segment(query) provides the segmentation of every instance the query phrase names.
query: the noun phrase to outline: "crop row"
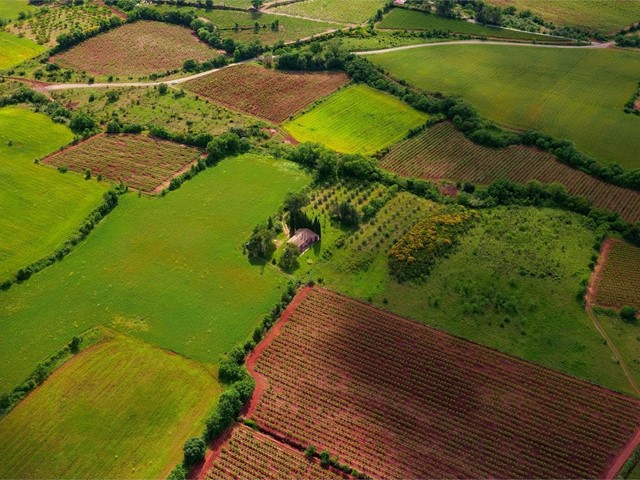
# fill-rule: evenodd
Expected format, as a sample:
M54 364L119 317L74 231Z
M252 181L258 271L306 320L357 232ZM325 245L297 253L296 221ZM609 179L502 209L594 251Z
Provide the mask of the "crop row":
M201 154L198 150L168 141L153 139L144 135L101 135L69 148L47 158L42 162L58 167L67 167L71 170L82 173L89 169L92 176L100 175L114 181L121 181L133 188L147 192L151 192L185 167L197 160Z
M628 221L640 221L640 193L603 182L587 174L561 163L552 155L529 147L513 146L503 149L492 149L475 144L463 136L451 123L445 122L431 127L420 134L395 146L383 159L382 166L403 176L430 179L442 179L487 184L500 177L505 177L513 181L524 182L535 180L545 183L562 183L570 194L583 196L591 200L596 207L617 212Z
M266 119L275 123L280 123L321 98L328 95L348 82L350 78L342 73L296 73L282 72L253 65L242 65L225 69L187 83L186 87L198 94L226 107Z
M626 305L634 306L640 309L640 248L618 239L610 239L611 244L595 294L595 302L600 305L619 308Z
M311 443L335 453L352 466L374 477L393 478L474 477L569 478L598 476L631 437L640 420L640 402L578 380L453 337L322 289L313 289L298 306L286 326L259 359L256 368L270 383L258 406L255 417L260 425L303 445Z
M249 478L260 479L302 479L335 480L341 477L330 470L322 469L316 461L308 460L302 453L284 445L265 435L259 433L244 425L239 425L234 428L231 437L224 446L207 474L207 479L245 479Z

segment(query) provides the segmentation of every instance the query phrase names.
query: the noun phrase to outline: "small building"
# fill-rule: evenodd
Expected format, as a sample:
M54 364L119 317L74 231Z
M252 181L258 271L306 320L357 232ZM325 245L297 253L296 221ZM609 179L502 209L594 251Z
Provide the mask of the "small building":
M320 236L311 230L307 228L301 228L296 230L294 235L287 242L297 246L300 252L303 252L307 249L312 245L320 240Z
M402 6L406 4L405 0L394 0L393 4L398 6Z

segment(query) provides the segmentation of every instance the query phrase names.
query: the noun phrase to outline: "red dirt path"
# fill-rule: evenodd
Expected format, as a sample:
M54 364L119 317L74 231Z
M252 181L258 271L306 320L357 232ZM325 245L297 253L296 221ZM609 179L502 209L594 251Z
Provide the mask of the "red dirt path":
M636 448L640 447L640 428L639 428L627 445L619 454L604 473L604 475L600 478L607 479L615 479Z
M598 287L602 277L602 272L608 258L608 254L611 249L613 242L612 238L606 238L602 243L597 261L592 274L590 280L585 297L585 300L588 305L594 305Z

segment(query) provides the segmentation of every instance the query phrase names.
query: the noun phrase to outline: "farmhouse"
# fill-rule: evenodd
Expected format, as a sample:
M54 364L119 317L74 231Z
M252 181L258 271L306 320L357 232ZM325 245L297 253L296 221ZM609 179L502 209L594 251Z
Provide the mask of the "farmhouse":
M290 238L288 242L297 246L300 252L302 252L309 248L312 245L320 240L320 236L311 230L307 228L303 228L296 230L295 234Z

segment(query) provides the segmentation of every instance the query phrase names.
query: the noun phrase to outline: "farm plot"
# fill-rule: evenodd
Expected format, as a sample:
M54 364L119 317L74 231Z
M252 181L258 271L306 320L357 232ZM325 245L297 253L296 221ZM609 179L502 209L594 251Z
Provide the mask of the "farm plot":
M203 154L196 149L172 142L151 138L145 135L99 135L75 146L70 147L43 160L43 164L49 164L56 167L67 167L71 170L81 173L88 171L95 176L99 175L117 182L121 181L132 188L150 193L156 192L176 174L195 162Z
M333 0L307 0L275 8L274 11L305 17L354 25L362 24L375 15L378 9L381 9L387 3L383 0L359 0L355 1Z
M637 444L640 424L640 401L633 399L412 322L326 290L312 289L303 297L280 332L255 361L255 370L269 382L252 416L261 427L301 446L312 444L331 453L358 470L376 478L587 478L616 475L610 470L628 443Z
M301 452L271 438L244 425L240 424L234 428L230 438L221 449L219 455L206 475L207 480L225 480L230 479L243 480L249 478L269 480L289 479L328 480L340 480L342 476L320 467L317 461L310 461Z
M538 0L490 0L486 2L504 7L512 5L519 10L530 10L535 14L540 16L546 20L561 25L575 26L591 30L610 32L618 31L623 28L640 19L640 1L582 0L544 1Z
M587 174L561 163L551 154L532 148L520 146L513 146L503 149L492 149L478 145L469 140L450 123L444 122L427 129L422 133L395 146L391 150L382 160L381 166L403 176L430 179L444 179L487 184L498 178L505 177L511 180L523 183L534 179L544 183L562 183L572 195L581 195L591 200L596 207L617 212L628 221L640 221L640 193L603 182Z
M286 278L274 268L250 265L241 251L254 226L277 210L287 192L299 190L309 182L309 177L294 164L266 156L249 154L223 160L214 168L207 169L166 197L126 195L120 197L119 205L71 255L41 272L24 284L1 293L0 312L0 394L14 387L33 371L37 363L68 342L73 336L94 325L102 325L136 336L199 361L215 363L221 354L246 338L278 299ZM72 175L81 183L100 185L96 182L85 182L72 172L62 175L44 166L40 168L62 178Z
M241 111L277 123L282 122L295 113L346 84L349 80L348 75L341 73L300 73L282 72L264 68L256 65L247 64L225 69L189 82L184 86L192 91L226 107Z
M29 4L27 0L4 0L0 2L0 18L7 20L12 20L18 17L20 12L29 13L36 10L37 7Z
M52 46L56 44L56 39L59 35L76 30L86 32L97 29L102 21L107 21L115 15L108 7L99 5L95 3L72 6L53 5L44 10L40 10L33 16L27 19L14 22L9 28L9 32L31 39L42 45Z
M613 238L605 241L601 258L604 263L594 286L595 291L593 295L595 303L602 306L618 308L627 305L633 306L640 309L640 249L622 240Z
M20 107L5 107L0 109L0 284L6 280L20 269L48 255L61 245L74 230L80 226L87 215L100 204L107 185L83 180L80 176L70 173L64 176L50 168L34 164L34 160L49 154L72 141L74 136L66 126L54 123L49 117Z
M421 30L430 30L449 31L462 34L482 37L514 40L544 42L572 42L572 40L564 38L512 30L467 22L464 20L452 19L419 11L402 8L393 8L377 26L382 29Z
M309 111L282 125L299 142L319 142L339 152L370 154L401 140L409 130L422 124L428 119L427 115L412 108L389 94L374 89L365 85L355 85L339 91Z
M69 361L16 407L10 414L0 420L0 478L164 478L182 456L182 445L187 438L200 433L204 417L220 393L220 388L210 372L197 363L124 336L116 336L110 340L89 348Z
M98 75L145 75L180 69L186 59L205 61L217 56L221 53L201 42L188 28L159 22L147 21L138 21L120 27L87 40L67 51L52 57L52 61L63 67Z
M25 61L34 57L43 52L45 48L26 38L21 38L6 32L0 31L0 69L7 69L18 65Z
M368 56L372 62L384 68L397 78L401 78L425 90L460 95L474 106L484 116L500 124L522 129L534 129L574 141L578 149L603 163L617 163L628 169L640 167L640 116L624 114L622 106L630 99L638 83L637 73L640 69L640 56L634 52L611 49L577 49L545 48L517 45L438 45Z
M215 102L230 108L278 123L282 122L294 114L349 82L349 77L342 73L294 73L277 71L250 64L225 69L186 83L186 88Z

